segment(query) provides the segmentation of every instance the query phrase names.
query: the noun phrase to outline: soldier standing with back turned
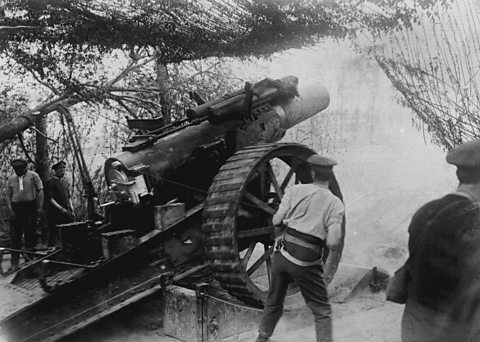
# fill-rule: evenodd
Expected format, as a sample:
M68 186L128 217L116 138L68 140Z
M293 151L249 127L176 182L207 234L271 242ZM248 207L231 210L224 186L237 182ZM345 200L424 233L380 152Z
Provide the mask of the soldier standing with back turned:
M329 181L333 174L332 170L336 162L331 159L317 155L313 155L306 160L311 166L313 184L297 184L287 189L278 209L272 220L273 225L278 225L283 222L288 228L282 234L272 261L272 276L271 285L259 330L258 342L266 342L273 333L275 327L283 313L283 305L289 283L295 282L314 316L317 341L328 342L332 341L331 307L328 301L326 285L323 276L322 250L325 246L332 250L341 243L342 235L342 223L344 215L344 206L340 199L329 190Z

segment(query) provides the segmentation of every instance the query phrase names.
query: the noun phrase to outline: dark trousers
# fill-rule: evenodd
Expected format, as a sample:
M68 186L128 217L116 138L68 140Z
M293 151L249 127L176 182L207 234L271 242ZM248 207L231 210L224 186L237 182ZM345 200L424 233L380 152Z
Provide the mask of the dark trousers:
M35 200L30 202L12 202L12 208L14 215L11 220L11 246L15 249L22 249L22 239L24 239L25 247L27 249L33 249L35 245L37 237L36 233L37 223L37 205ZM11 261L12 267L17 267L19 263L19 253L14 252L11 256Z
M288 286L292 281L299 287L301 293L314 316L315 326L317 341L326 342L332 342L332 336L331 307L328 301L326 286L323 277L323 265L305 266L299 266L291 262L287 259L279 252L275 252L272 261L272 274L271 287L267 299L259 329L259 336L267 338L271 336L279 320L283 313L284 300L287 292Z
M49 246L56 246L58 238L58 231L57 224L64 224L73 222L73 215L70 213L61 213L58 209L54 208L49 208L47 212L48 227L46 240Z

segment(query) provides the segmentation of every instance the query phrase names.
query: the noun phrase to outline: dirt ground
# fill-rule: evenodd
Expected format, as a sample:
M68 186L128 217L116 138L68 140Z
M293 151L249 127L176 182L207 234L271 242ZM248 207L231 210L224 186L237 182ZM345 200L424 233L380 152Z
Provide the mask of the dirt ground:
M348 303L341 304L337 303L333 303L333 320L334 340L344 342L400 342L400 323L403 310L403 306L391 303L387 303L378 296L369 296L355 299ZM308 322L303 326L298 326L298 322L294 322L290 319L286 318L282 318L272 338L272 342L284 342L299 341L312 342L316 341L313 322ZM256 335L256 331L250 331L225 340L229 342L247 342L254 341Z
M386 302L384 291L374 294L364 291L363 293L344 303L332 303L334 335L335 341L348 342L400 342L400 323L404 306ZM152 298L147 303L143 303L107 318L100 322L64 340L75 342L91 340L106 342L127 342L134 341L145 342L149 341L168 342L179 342L179 340L165 335L162 328L161 311L162 302L160 298ZM302 313L294 316L288 312L282 317L272 338L272 342L315 341L313 319L306 308L299 308ZM256 328L245 332L222 339L221 342L253 342L257 334Z

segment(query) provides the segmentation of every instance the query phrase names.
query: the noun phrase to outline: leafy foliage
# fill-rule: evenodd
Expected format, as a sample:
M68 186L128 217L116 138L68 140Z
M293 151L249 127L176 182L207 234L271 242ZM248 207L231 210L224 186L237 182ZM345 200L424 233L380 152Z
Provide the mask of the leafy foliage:
M96 74L103 57L115 51L122 51L125 55L137 59L141 52L155 53L160 63L167 64L212 57L265 55L291 48L315 44L320 37L354 38L364 29L374 34L414 22L420 9L430 8L433 1L417 1L410 5L392 0L378 0L376 5L369 1L361 0L354 2L347 0L332 1L304 0L299 1L249 0L221 1L216 0L202 1L180 0L173 1L125 0L97 1L91 0L9 0L0 5L3 15L0 19L2 27L23 27L23 29L0 30L3 36L0 42L2 51L32 73L46 86L61 92L77 93L87 82L76 77L80 73L90 76ZM98 86L99 81L93 78L91 86Z
M360 1L304 0L290 1L260 0L202 1L180 0L173 1L123 0L97 1L91 0L12 0L4 2L2 9L4 14L1 25L31 27L29 30L6 30L4 45L12 41L54 43L84 53L88 47L94 46L100 49L100 53L114 49L127 50L137 47L159 47L163 63L174 63L189 59L200 59L213 56L241 56L274 52L315 43L319 37L331 37L342 38L347 35L354 36L363 28L377 32L391 29L400 25L409 25L416 20L418 11L425 8L430 9L435 1L415 1L409 4L392 0ZM41 46L39 54L48 53L50 46Z

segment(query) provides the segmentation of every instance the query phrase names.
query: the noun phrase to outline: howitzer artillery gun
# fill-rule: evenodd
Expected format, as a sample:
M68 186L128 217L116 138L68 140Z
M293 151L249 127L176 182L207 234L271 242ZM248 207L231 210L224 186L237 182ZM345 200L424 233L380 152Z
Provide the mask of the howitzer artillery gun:
M230 294L251 305L261 306L269 287L270 258L273 252L271 218L286 188L291 184L311 182L310 173L305 161L314 151L303 145L292 143L278 143L288 129L325 109L329 103L328 91L319 84L298 89L298 78L290 76L278 80L266 79L215 100L203 103L187 111L187 118L165 125L161 119L128 121L129 127L136 131L120 154L106 160L104 169L111 201L105 204L106 220L102 223L80 223L60 227L63 247L16 274L13 284L33 286L30 277L40 275L40 284L50 294L28 308L1 321L0 326L27 341L43 340L47 336L63 336L88 323L102 316L102 310L110 312L131 297L140 298L139 293L159 286L159 275L166 271L192 274L187 268L193 265L208 265L210 272ZM326 281L330 281L338 265L343 246L332 253L324 253ZM329 187L333 193L342 198L337 182L334 176ZM79 301L66 311L59 306L72 301L72 293ZM21 325L29 320L28 330ZM65 311L72 317L65 320ZM63 325L55 324L61 320Z
M235 92L210 102L202 103L187 112L188 117L181 124L151 129L149 133L135 136L120 155L106 160L105 175L116 201L109 212L113 223L141 232L155 226L154 206L174 202L183 203L187 210L200 205L203 209L203 217L196 227L189 227L188 231L176 232L164 243L172 250L171 259L180 262L192 257L199 249L203 249L216 277L229 292L250 304L259 305L264 299L269 286L268 278L257 276L268 273L270 258L273 251L271 230L269 222L287 186L292 183L311 181L308 167L304 167L304 160L315 151L299 144L277 143L285 134L287 129L325 109L329 103L328 91L322 86L316 85L298 90L296 77L291 76L278 80L266 79L252 86L247 83L244 90ZM327 279L331 279L340 259L341 249L327 261ZM333 193L342 197L337 183L333 178L331 186Z

